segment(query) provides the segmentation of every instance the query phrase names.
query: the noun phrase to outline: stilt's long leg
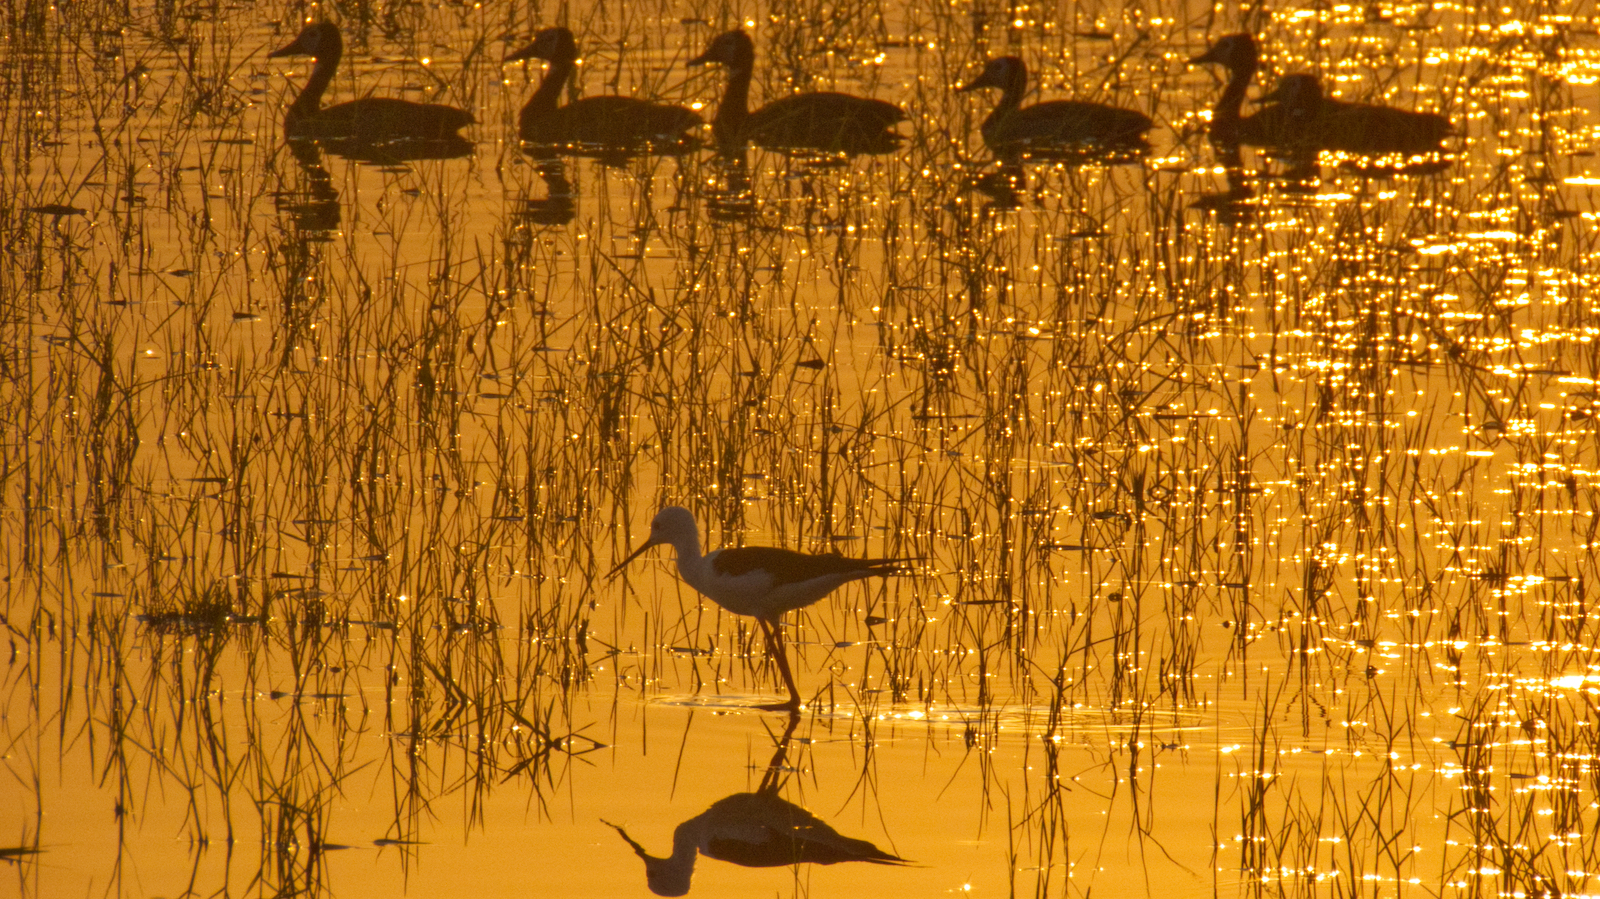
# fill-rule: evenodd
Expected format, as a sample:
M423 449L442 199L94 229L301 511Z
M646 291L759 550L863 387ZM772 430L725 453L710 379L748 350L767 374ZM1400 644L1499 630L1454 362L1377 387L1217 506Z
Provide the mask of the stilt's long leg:
M785 703L762 706L768 710L797 710L800 705L799 693L783 647L781 633L778 624L762 619L758 619L766 639L768 650L775 658L785 685L789 692L789 699Z

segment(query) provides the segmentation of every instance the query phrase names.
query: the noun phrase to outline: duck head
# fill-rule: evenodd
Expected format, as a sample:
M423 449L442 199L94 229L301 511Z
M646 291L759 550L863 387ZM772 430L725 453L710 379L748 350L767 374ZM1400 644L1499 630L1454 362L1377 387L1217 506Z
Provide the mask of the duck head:
M1219 38L1206 52L1190 59L1189 64L1211 63L1222 65L1233 71L1254 70L1259 63L1259 49L1253 37L1248 33L1236 33Z
M535 35L532 43L505 57L504 62L508 63L530 59L539 59L554 63L571 63L579 57L573 33L565 27L552 27L540 31Z
M749 69L753 67L754 55L754 45L750 37L741 30L733 30L715 37L704 53L688 61L688 65L699 65L713 63L720 63L731 69Z
M308 24L291 43L268 54L269 58L292 56L308 56L319 59L341 55L342 49L342 40L338 27L328 21Z
M1008 91L1021 91L1026 83L1027 73L1026 66L1022 59L1016 56L1003 56L989 60L983 71L978 77L964 85L954 88L958 92L967 92L982 88L996 88Z

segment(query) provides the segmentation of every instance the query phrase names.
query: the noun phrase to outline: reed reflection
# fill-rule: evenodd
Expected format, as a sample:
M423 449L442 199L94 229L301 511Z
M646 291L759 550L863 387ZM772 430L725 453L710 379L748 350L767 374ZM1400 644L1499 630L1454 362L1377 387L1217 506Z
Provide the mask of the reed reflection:
M756 791L735 793L714 802L708 809L675 827L670 856L653 856L621 826L607 821L645 863L648 888L658 896L682 896L689 892L696 861L700 855L746 867L780 867L813 864L830 865L845 862L862 862L881 865L904 865L910 862L863 839L846 837L814 815L779 795L786 776L785 758L799 718L792 714Z

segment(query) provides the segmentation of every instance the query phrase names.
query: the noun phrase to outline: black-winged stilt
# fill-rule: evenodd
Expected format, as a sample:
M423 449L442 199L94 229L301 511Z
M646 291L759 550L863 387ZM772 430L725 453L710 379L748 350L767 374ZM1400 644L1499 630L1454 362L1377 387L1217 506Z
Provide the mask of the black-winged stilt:
M686 508L671 506L663 508L653 519L649 539L610 571L608 577L615 574L645 551L660 544L674 547L679 574L685 582L729 612L756 617L790 695L787 701L760 707L769 710L799 710L799 693L783 647L779 621L784 613L813 604L845 583L871 577L885 577L906 573L907 558L853 559L835 553L809 554L769 547L739 547L719 549L702 556L696 521Z

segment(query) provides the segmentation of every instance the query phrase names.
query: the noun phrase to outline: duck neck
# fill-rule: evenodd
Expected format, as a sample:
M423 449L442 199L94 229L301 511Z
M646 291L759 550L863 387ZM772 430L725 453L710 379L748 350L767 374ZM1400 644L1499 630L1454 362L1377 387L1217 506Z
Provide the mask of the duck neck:
M321 110L321 99L333 78L342 54L341 50L336 47L324 51L316 57L312 72L305 86L292 103L286 115L286 123L298 119L315 116Z
M729 66L727 84L713 121L713 133L719 144L726 146L740 143L744 123L748 115L749 92L754 66Z
M1240 121L1242 105L1258 65L1254 61L1230 67L1231 75L1214 109L1212 121L1214 125L1219 124L1231 125Z
M573 60L553 60L549 65L538 87L519 113L519 130L526 133L537 120L552 113L558 108L560 96L574 67Z
M1001 97L994 109L986 118L981 129L985 131L991 130L1020 108L1025 91L1025 75L1018 74L1007 78L1002 88Z

